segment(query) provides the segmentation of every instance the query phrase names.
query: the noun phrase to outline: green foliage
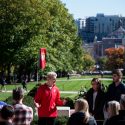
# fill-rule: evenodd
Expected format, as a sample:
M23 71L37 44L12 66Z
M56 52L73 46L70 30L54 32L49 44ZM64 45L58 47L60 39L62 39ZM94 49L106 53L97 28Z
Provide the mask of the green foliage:
M25 69L26 71L31 72L35 69L38 62L38 53L39 49L45 47L47 50L47 65L46 69L47 71L51 70L58 71L69 71L73 69L77 70L81 70L82 68L82 64L81 66L82 60L82 47L81 42L77 37L77 29L74 21L72 15L69 14L67 9L65 7L60 1L61 0L51 0L51 2L48 0L0 0L0 34L1 32L0 41L0 56L1 58L0 65L5 67L9 64L11 68L12 64L16 69L20 68L21 70Z
M106 68L107 57L103 57L98 59L98 63L102 71L103 70Z
M83 65L83 70L88 70L92 69L93 65L94 67L95 61L89 53L84 53L83 58L83 62L84 60Z
M74 42L73 47L71 50L72 54L72 61L74 69L74 70L78 71L82 71L83 69L83 62L86 60L83 60L83 53L82 40L81 39L77 37L76 40L76 42Z
M70 117L64 116L59 116L61 117L57 117L56 120L55 125L66 125L69 118Z
M33 88L31 89L27 95L33 97L35 96L35 92L36 94L38 87L42 84L38 84Z
M67 106L71 108L69 109L74 109L74 103L72 99L68 97L65 98L67 102L66 102L65 106Z

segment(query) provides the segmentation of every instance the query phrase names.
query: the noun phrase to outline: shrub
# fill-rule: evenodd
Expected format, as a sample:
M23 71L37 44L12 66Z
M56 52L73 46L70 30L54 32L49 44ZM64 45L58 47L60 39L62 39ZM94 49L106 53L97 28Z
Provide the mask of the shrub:
M38 88L41 84L40 83L38 84L32 89L30 91L27 95L33 97L34 97L36 92Z
M55 125L66 125L69 117L65 116L59 116L61 117L57 117L56 120Z
M69 109L74 109L74 103L72 99L68 97L66 98L65 98L67 102L66 102L65 106L69 106L71 108Z

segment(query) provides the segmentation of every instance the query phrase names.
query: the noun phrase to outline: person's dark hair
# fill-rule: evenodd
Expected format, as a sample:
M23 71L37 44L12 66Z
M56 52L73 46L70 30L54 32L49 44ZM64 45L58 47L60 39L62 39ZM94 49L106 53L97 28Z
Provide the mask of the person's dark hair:
M12 97L13 95L13 99L17 101L23 98L24 96L24 90L23 89L19 87L19 88L14 89L13 92Z
M14 111L13 107L9 105L5 105L5 107L4 105L0 112L1 116L4 120L7 120L13 117L14 115Z
M122 78L123 75L121 71L122 70L116 69L112 71L112 74L115 74L121 78Z
M101 88L101 80L100 82L99 78L94 78L91 80L91 84L93 82L97 82L97 84L99 84Z

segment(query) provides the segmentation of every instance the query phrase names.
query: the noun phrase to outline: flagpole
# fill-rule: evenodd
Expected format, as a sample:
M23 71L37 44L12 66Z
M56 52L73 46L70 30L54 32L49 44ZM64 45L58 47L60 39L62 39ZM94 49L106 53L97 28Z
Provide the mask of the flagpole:
M38 63L37 66L37 85L38 83L38 74L39 76L38 71Z
M38 81L39 75L38 70L40 66L40 58L41 60L40 56L40 52L38 52L38 60L36 64L36 75L37 79L36 80L38 85Z

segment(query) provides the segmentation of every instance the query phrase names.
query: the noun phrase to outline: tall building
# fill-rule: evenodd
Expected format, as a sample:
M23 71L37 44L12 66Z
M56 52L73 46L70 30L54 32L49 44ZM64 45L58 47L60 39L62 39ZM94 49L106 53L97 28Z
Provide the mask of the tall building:
M80 19L75 20L78 30L78 34L83 40L83 31L85 31L85 19L78 18ZM84 36L86 36L85 34Z
M75 20L76 24L77 24L78 30L83 29L84 29L85 25L85 19L84 19L78 18L80 19Z
M79 34L83 39L83 41L85 41L87 43L93 42L94 41L94 37L97 36L97 40L100 40L98 41L102 40L102 38L107 36L110 33L114 31L120 27L121 24L124 29L125 27L125 17L122 17L118 15L111 15L97 14L96 17L92 16L94 17L89 17L84 20L84 25L85 23L84 27L81 26L84 26L77 23L78 27L79 26L78 30Z
M120 17L116 15L107 15L109 16L102 14L97 14L96 17L90 17L86 19L86 31L95 33L100 34L108 34L117 29L118 29L119 25Z

